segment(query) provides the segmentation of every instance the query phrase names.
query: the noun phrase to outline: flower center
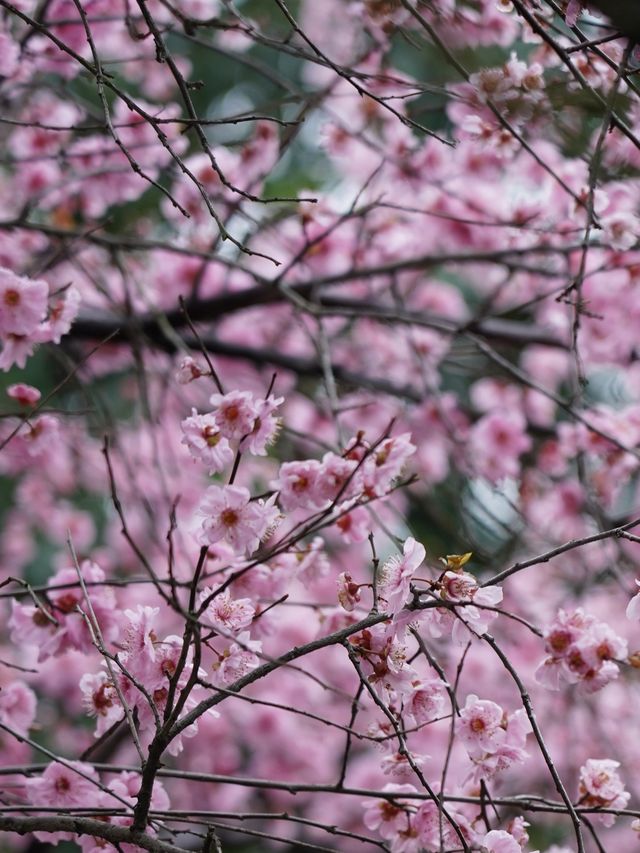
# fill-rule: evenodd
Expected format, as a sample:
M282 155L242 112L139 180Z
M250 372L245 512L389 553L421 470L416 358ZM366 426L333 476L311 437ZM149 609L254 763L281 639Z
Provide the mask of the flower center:
M21 300L19 291L15 289L11 288L5 292L4 297L4 302L7 307L15 307L19 305Z
M67 777L61 776L56 780L54 785L55 789L58 793L64 793L68 792L71 786L69 781Z
M226 408L224 413L227 420L232 422L236 420L239 416L239 408L237 404L231 404Z
M226 508L221 514L221 520L223 524L227 527L232 527L237 524L239 519L237 511L231 508Z
M208 426L203 430L203 436L206 442L209 447L215 447L220 441L221 437L220 433L215 431L212 427Z
M97 712L104 716L107 708L112 707L113 703L111 698L107 694L105 690L105 685L102 685L93 695L93 704Z
M304 491L308 489L309 485L309 479L304 475L299 475L293 483L292 488L294 492L299 493Z
M66 614L71 613L75 608L78 602L77 597L72 593L67 593L56 600L56 607L62 612Z

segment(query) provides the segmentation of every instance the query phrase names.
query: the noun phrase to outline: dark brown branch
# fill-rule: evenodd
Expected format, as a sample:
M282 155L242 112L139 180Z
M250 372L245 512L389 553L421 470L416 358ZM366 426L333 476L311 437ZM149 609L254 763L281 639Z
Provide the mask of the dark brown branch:
M133 834L129 828L110 824L103 821L84 817L72 817L59 815L51 816L31 816L27 817L0 815L0 830L25 835L35 832L68 832L76 835L87 836L103 839L115 845L122 843L134 844L151 853L189 853L185 849L142 833Z

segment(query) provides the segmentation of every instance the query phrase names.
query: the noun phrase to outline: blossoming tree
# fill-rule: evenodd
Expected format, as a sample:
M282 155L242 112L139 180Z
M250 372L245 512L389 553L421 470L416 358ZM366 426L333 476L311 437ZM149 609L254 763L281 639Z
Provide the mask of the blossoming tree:
M91 851L385 850L396 853L632 852L639 843L640 555L640 336L640 106L635 21L622 7L560 0L245 0L0 0L0 126L4 153L0 189L0 595L5 616L0 637L0 826L3 849L37 851L65 844Z

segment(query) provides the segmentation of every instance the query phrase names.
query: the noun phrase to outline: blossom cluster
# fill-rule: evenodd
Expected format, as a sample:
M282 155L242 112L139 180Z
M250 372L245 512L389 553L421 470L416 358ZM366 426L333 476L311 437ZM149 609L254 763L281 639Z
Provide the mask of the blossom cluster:
M89 764L79 761L51 762L40 776L29 779L26 784L26 799L34 807L58 808L62 813L76 808L105 810L100 817L106 824L130 828L133 820L132 811L140 785L140 774L128 771L122 771L106 782L102 782L96 770ZM116 853L120 846L89 835L77 839L83 853L94 853L99 850ZM154 789L152 802L155 810L167 812L170 805L170 800L162 784L158 782ZM43 843L56 844L62 841L75 840L72 832L37 832L36 837ZM111 816L107 810L115 808L122 809L123 805L129 813ZM131 845L123 845L127 850Z
M7 372L14 364L22 368L38 343L49 342L58 343L69 330L78 312L81 295L76 287L69 286L53 292L46 281L20 275L0 265L0 343L2 347L0 354L0 368Z
M549 689L559 689L562 681L572 684L578 683L583 691L588 693L600 690L607 684L618 677L620 671L618 662L626 659L628 651L626 640L618 635L610 626L579 609L571 612L559 610L555 620L545 631L545 648L548 654L536 671L536 679Z
M460 713L458 732L474 765L473 778L476 782L483 778L487 779L515 764L524 762L528 756L525 747L527 735L531 727L524 709L519 709L511 714L506 714L498 704L489 700L481 700L474 694L467 696L465 705Z

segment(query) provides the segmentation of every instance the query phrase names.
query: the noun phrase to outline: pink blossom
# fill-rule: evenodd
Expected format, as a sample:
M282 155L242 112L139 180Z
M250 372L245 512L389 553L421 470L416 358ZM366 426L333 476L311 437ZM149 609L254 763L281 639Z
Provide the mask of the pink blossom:
M223 539L228 542L237 554L253 553L278 518L278 512L274 506L275 496L266 501L261 500L250 502L250 493L243 487L230 485L224 487L210 486L207 490L197 513L203 517L201 540L207 544L214 544Z
M408 460L415 453L416 448L411 442L409 432L385 440L376 447L374 452L366 458L364 475L369 491L374 494L381 495L386 493L394 482L401 474Z
M378 594L386 609L391 615L399 612L405 604L409 594L411 581L416 571L423 561L426 555L424 547L410 536L404 543L402 557L392 557L385 563L378 574L377 585Z
M214 665L214 683L220 686L226 686L245 676L260 665L258 654L262 651L262 643L258 640L251 640L248 632L242 632L231 645L227 648Z
M441 594L443 599L454 602L467 601L473 599L478 589L478 584L476 579L468 573L462 572L446 571L441 580L442 588Z
M92 638L84 614L89 614L89 607L78 579L78 571L74 568L64 568L51 577L48 585L52 588L49 594L54 615L66 628L66 642L76 649L85 650L92 648ZM89 560L84 560L80 564L79 569L85 583L92 585L88 589L92 610L104 639L108 641L114 640L119 631L119 622L115 604L115 597L112 588L100 585L105 579L105 573L97 564ZM68 588L54 589L59 586Z
M4 686L0 692L0 721L22 735L27 735L35 719L37 702L36 697L32 689L19 680Z
M27 796L30 803L34 805L53 807L57 807L61 809L91 806L99 789L96 784L99 780L97 774L91 765L76 761L70 761L65 764L53 761L43 772L40 776L27 780Z
M444 711L447 695L445 685L438 679L415 680L412 684L412 691L405 700L405 712L413 718L418 726L436 720Z
M392 776L399 780L403 780L408 781L415 778L415 771L413 766L421 769L429 759L429 756L423 755L411 754L411 762L406 754L393 750L386 755L380 762L381 769L386 776Z
M626 609L626 615L629 620L640 620L640 590L629 602ZM636 579L635 582L638 587L640 587L640 580Z
M213 394L209 400L214 409L213 414L220 433L229 440L237 440L249 435L253 432L259 412L253 396L250 392L232 391L225 395L219 394Z
M614 809L625 809L631 795L624 789L624 785L618 773L619 762L608 759L588 759L580 770L580 778L579 791L581 804L596 808L603 807ZM615 814L602 814L598 819L604 826L612 826L615 820Z
M190 453L194 458L202 460L206 465L210 475L224 470L233 461L234 455L227 438L223 437L218 427L215 415L211 414L198 415L196 409L192 409L192 416L182 421L181 426L183 433L182 443L186 445Z
M521 816L516 816L507 824L507 830L516 840L523 849L529 841L529 836L526 829L531 825Z
M20 54L20 47L17 41L7 32L3 29L0 29L0 77L7 78L15 74L19 66Z
M255 421L251 432L241 441L241 449L248 449L252 454L263 456L267 454L267 449L275 440L280 427L280 419L273 415L275 410L284 402L284 398L271 395L268 398L256 401L255 405L256 413Z
M325 543L322 537L316 536L306 546L298 548L295 552L297 574L302 583L306 585L317 582L321 578L326 576L330 570L330 563L325 550Z
M39 390L32 386L21 383L10 385L7 389L7 395L24 406L33 406L40 400L41 394Z
M12 642L20 646L25 645L32 645L38 648L38 660L42 661L59 652L64 642L66 632L64 626L56 619L48 608L30 605L24 605L14 600L11 604L12 610L8 625Z
M316 489L321 466L317 460L305 460L297 462L285 462L280 467L278 479L271 483L271 487L278 491L278 500L284 511L290 511L297 508L314 509L320 506L323 502L319 496Z
M234 599L226 589L214 597L207 606L203 615L213 628L219 630L223 633L240 631L250 625L255 615L255 607L250 598ZM200 591L199 604L201 605L213 594L213 588L205 587Z
M77 288L71 286L66 289L62 295L51 297L49 307L49 315L40 332L40 340L59 343L63 335L68 333L78 313L81 300L80 293Z
M488 853L522 853L522 847L514 837L508 832L501 830L490 830L482 839L482 850Z
M602 218L603 239L609 242L612 247L616 249L625 250L631 249L637 243L640 232L640 220L633 214L620 211L606 216Z
M8 334L2 341L2 350L0 353L0 369L7 371L14 365L20 368L24 368L27 360L33 353L37 342L35 338L24 335Z
M418 680L416 672L407 662L408 653L407 646L396 639L392 626L377 625L349 638L350 642L358 651L362 659L362 667L369 681L376 689L383 701L390 702L397 701L412 694L412 685Z
M371 519L369 514L365 508L361 506L356 506L347 512L343 512L343 507L339 506L336 511L340 514L336 522L335 527L339 530L341 538L346 544L362 542L367 539L371 525Z
M494 585L478 588L472 598L472 604L456 608L456 614L457 618L452 627L452 638L459 643L466 643L472 636L482 636L488 629L490 625L498 616L494 609L502 601L503 593L501 588Z
M393 838L399 833L407 829L410 824L410 817L416 808L416 804L409 799L395 797L391 799L375 800L370 799L364 802L365 810L363 821L366 827L370 830L378 832L383 839L388 840ZM400 784L388 783L382 788L383 792L412 795L418 792L412 784Z
M51 453L53 447L59 442L60 420L52 415L43 414L32 420L29 428L25 423L26 428L22 433L28 445L28 451L29 455L35 458Z
M96 674L86 673L80 681L80 689L83 695L83 704L87 713L91 716L96 718L97 724L95 736L99 737L110 728L117 721L123 717L124 711L115 688L106 672L100 672Z
M536 670L536 680L551 689L558 689L562 679L571 683L579 682L585 692L596 692L618 676L619 669L615 661L627 657L627 642L616 634L610 626L585 613L579 608L571 614L560 609L554 622L545 632L545 648L549 655Z
M124 645L127 655L127 669L133 675L144 681L148 678L156 659L156 645L158 641L156 630L159 608L138 605L135 611L129 609L123 613L128 622L124 635Z
M428 800L420 804L412 821L414 831L417 832L420 843L419 851L425 850L436 851L441 848L441 838L446 850L454 850L460 848L460 842L457 832L448 820L442 820L442 813L437 804ZM468 845L473 845L476 840L476 835L468 819L448 805L448 811L452 821L455 821L458 830L464 837Z
M489 700L480 700L476 695L470 694L467 698L466 703L460 714L458 726L458 731L471 757L480 757L485 753L495 752L505 739L505 729L502 724L504 712L500 706Z
M489 779L517 764L523 763L529 756L525 749L527 736L531 729L531 725L524 709L518 709L514 713L503 716L501 727L504 732L504 737L500 736L495 744L483 754L478 753L473 755L471 750L467 747L474 763L474 768L469 778L472 783L479 784L481 779Z
M350 574L346 573L341 573L338 577L337 581L338 593L338 600L342 608L348 612L352 612L360 600L360 585L353 582Z
M358 462L353 459L347 459L330 452L324 455L321 466L318 471L315 486L315 491L321 502L333 502L338 499L347 500L358 495L361 489L361 475L358 470Z
M20 276L5 268L0 267L0 335L28 336L33 335L39 324L46 318L49 289L48 284L41 280L34 280Z
M520 471L520 456L531 448L531 440L527 432L527 425L523 415L516 409L494 411L480 418L472 428L469 437L469 457L474 470L494 484L507 477L516 477Z
M188 356L182 359L177 370L175 375L176 381L180 384L185 385L196 379L208 374L208 370L191 357Z

